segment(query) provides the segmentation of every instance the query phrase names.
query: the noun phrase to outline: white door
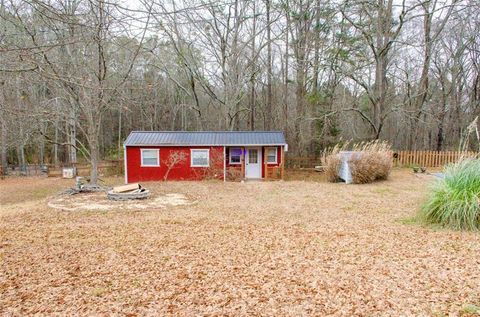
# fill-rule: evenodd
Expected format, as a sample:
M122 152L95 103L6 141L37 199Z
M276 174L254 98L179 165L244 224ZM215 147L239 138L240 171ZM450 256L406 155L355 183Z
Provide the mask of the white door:
M261 148L248 148L246 149L245 170L245 177L251 179L256 179L261 178Z

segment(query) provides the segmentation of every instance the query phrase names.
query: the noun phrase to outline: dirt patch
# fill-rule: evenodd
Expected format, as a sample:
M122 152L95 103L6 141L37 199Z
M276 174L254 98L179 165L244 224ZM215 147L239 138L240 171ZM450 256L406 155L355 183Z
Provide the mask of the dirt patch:
M197 202L186 197L186 195L179 193L157 194L143 200L116 201L108 200L105 192L98 192L96 193L70 195L60 195L52 198L47 202L48 207L59 210L68 211L98 210L103 211L141 210L147 210L164 209L172 206L191 205Z

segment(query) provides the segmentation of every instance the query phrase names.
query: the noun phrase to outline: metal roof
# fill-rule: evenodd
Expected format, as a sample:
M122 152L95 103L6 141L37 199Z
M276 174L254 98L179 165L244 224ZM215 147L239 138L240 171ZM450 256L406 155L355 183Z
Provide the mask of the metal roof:
M173 131L132 131L124 143L125 146L166 146L170 145L183 146L219 146L250 145L285 145L286 143L283 132L273 131L215 131L195 132Z

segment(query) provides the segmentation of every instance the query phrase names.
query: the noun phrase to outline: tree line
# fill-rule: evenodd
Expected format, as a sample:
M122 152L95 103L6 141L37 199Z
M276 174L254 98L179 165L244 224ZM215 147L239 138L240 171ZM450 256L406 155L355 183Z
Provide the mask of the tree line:
M280 130L285 132L291 153L297 155L317 155L325 148L342 140L388 139L395 149L455 149L462 141L468 126L480 112L480 3L475 0L228 0L215 1L195 0L141 0L134 4L102 0L0 0L0 124L2 165L36 163L75 163L83 159L92 164L92 181L97 181L96 167L100 159L121 156L123 141L131 130Z

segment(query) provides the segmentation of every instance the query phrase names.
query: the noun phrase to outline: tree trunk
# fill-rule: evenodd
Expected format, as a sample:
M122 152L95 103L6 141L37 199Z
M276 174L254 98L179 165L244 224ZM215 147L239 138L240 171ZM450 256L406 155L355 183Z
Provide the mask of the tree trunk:
M285 121L284 126L284 130L285 136L287 139L288 135L288 125L289 119L288 110L288 98L289 64L289 34L290 22L287 14L287 19L285 37L285 55L284 74L283 97L283 105L284 119Z
M90 179L90 183L93 184L97 184L98 182L98 172L99 152L98 140L95 139L90 142L90 160L91 166Z
M255 85L256 59L255 55L256 55L255 47L256 31L256 11L255 0L253 3L253 29L252 34L253 34L252 38L251 59L251 66L250 89L250 112L249 127L251 131L255 131L255 108L256 104L255 91Z
M378 7L377 26L376 35L376 44L375 67L375 74L373 114L373 131L372 135L374 139L379 139L383 124L383 113L385 109L387 86L387 70L389 49L387 47L390 41L390 29L392 10L392 0L389 0L387 6L385 6L384 0L378 0Z
M55 167L58 167L58 145L59 141L58 128L58 118L55 122L54 129L54 135L53 154L53 163Z
M412 124L413 126L410 132L410 145L411 149L416 149L416 140L418 135L419 123L423 108L427 98L429 86L429 73L432 47L431 32L432 15L429 8L431 2L427 2L422 5L424 10L424 19L423 23L424 29L424 49L422 71L417 92L413 104L416 115L413 119Z
M117 150L120 152L122 148L122 141L121 137L122 133L122 112L121 108L119 112L118 127L118 133L117 138L118 136L118 141Z
M313 82L312 86L314 92L317 93L319 89L319 62L320 58L319 54L320 50L320 33L318 27L319 29L320 21L320 10L321 2L322 1L318 0L316 1L315 16L315 29L314 27L315 33L314 53L313 70Z
M100 128L102 120L102 115L99 109L101 104L101 99L100 97L97 105L92 105L92 109L88 112L87 123L87 136L88 146L90 153L90 162L91 166L90 181L91 184L97 184L98 180L98 164L100 160Z
M41 165L43 165L45 161L45 144L44 137L41 137L40 143L38 148L39 152L39 162L37 162Z
M18 165L19 163L20 174L25 176L27 175L27 171L26 164L24 147L23 143L18 145L17 149Z
M444 135L444 121L445 115L442 115L440 121L438 125L437 142L436 147L436 151L442 151L443 147Z
M1 164L3 168L3 175L7 175L7 168L8 164L7 157L7 126L4 120L1 120Z
M296 81L296 107L295 130L295 138L297 147L297 151L301 149L303 145L302 138L302 121L305 115L305 80L304 55L305 54L301 53L297 58Z
M266 16L267 30L266 28L267 36L267 91L265 112L266 112L265 126L265 130L270 130L272 123L272 101L273 97L272 88L272 59L271 36L271 30L270 7L271 5L270 0L266 0Z

